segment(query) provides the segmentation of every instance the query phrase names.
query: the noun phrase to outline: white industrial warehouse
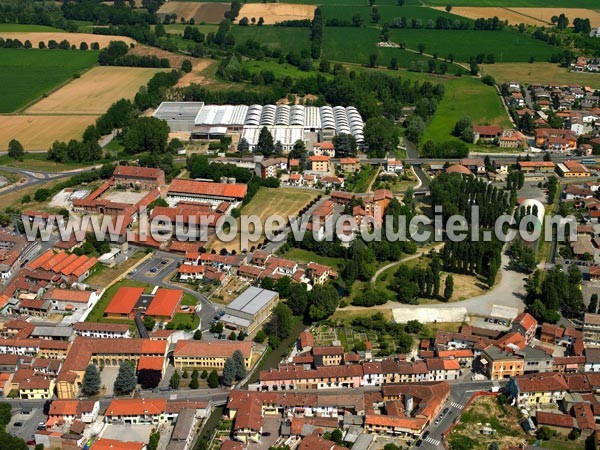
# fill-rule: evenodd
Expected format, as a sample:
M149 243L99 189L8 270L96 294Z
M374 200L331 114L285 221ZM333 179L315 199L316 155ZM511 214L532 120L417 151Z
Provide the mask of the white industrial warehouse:
M360 145L364 140L363 130L364 123L360 114L355 107L329 106L317 107L298 105L206 105L202 102L162 102L154 113L154 117L165 120L173 132L189 132L192 138L200 138L217 139L227 134L238 133L249 142L251 151L256 146L261 128L266 126L273 136L275 142L279 141L285 150L291 150L296 140L311 141L329 141L338 133L352 134Z

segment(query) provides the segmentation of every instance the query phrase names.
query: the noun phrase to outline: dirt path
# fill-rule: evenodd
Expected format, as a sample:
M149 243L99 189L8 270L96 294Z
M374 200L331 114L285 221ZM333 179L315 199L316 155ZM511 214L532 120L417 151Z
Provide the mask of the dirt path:
M366 191L368 193L372 192L372 187L374 183L379 175L379 173L381 170L381 166L377 166L377 171L373 177Z
M439 249L445 244L441 243L435 246L423 251L394 262L388 264L378 269L373 276L370 281L371 283L375 283L378 277L386 270L390 268L395 266L420 257L424 255L433 249L437 251Z

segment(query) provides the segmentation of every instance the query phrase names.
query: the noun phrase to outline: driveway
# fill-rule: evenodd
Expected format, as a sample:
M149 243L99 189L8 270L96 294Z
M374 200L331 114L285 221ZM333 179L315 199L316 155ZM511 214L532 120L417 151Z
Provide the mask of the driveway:
M114 383L118 375L119 367L115 367L111 366L109 367L105 366L100 373L101 379L101 385L106 388L105 392L105 396L114 396Z

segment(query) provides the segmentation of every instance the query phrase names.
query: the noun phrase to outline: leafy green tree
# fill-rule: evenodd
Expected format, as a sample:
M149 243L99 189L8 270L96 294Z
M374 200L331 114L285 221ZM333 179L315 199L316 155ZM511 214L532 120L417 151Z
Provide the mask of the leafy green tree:
M11 412L12 408L11 404L6 402L0 402L0 428L3 428L7 426L10 422L12 416Z
M259 330L255 336L253 340L258 343L263 343L267 337L266 333L263 330Z
M444 297L446 300L450 300L453 294L454 285L453 276L454 275L448 274L445 280Z
M183 379L187 379L189 378L189 374L187 369L184 369L182 376Z
M217 373L216 370L212 370L207 379L208 385L211 388L217 388L219 385L219 378Z
M190 73L192 70L192 64L190 60L186 59L182 62L181 70L186 73Z
M176 369L170 379L169 383L169 387L172 389L177 389L179 388L180 380L180 376L177 370Z
M267 335L272 336L276 336L280 339L285 339L290 335L292 326L292 310L284 303L278 303L276 307L274 308L271 319L265 328Z
M259 134L259 136L255 151L258 153L262 154L266 157L272 155L275 151L275 147L272 135L266 126L264 125Z
M201 376L200 374L201 379L207 379L208 375L208 373L206 369L204 369L201 374Z
M237 370L236 363L232 358L228 358L225 362L223 369L223 384L229 386L233 385L236 379Z
M114 389L115 391L123 394L127 394L131 392L135 389L137 382L136 375L133 366L127 361L120 363L118 375L114 383Z
M343 435L342 431L340 429L336 429L331 432L331 440L336 443L339 444L341 444L342 443Z
M95 365L89 364L86 368L81 389L83 394L86 396L93 396L98 394L100 390L101 385L101 381L99 372Z
M240 350L236 350L231 357L234 362L236 367L236 380L242 380L246 375L246 369L245 358Z
M369 155L376 157L383 157L386 153L395 151L399 144L399 132L394 123L387 119L382 117L372 117L366 121L364 129L364 136L365 142L369 147Z
M195 331L193 337L194 340L202 340L202 331L198 329L198 330Z
M339 294L335 288L331 283L327 283L324 285L319 285L314 287L309 294L309 302L308 315L311 320L321 320L329 316L334 313L339 303Z
M145 316L143 320L143 323L146 330L151 331L153 330L156 323L156 322L153 318L149 316Z
M22 161L25 154L25 153L24 149L22 145L18 140L14 139L13 139L9 142L8 149L8 156L16 160Z
M588 311L589 313L596 314L598 309L598 295L596 294L592 294L588 307Z
M194 390L199 388L199 381L197 377L196 378L192 378L190 381L189 386L190 389L194 389Z
M150 435L149 440L147 447L148 450L157 450L160 439L161 434L157 431L153 431Z
M126 132L123 138L123 142L124 148L127 153L134 154L141 152L148 152L152 154L157 154L164 153L166 149L169 131L169 127L165 121L157 119L153 117L140 117L135 119Z

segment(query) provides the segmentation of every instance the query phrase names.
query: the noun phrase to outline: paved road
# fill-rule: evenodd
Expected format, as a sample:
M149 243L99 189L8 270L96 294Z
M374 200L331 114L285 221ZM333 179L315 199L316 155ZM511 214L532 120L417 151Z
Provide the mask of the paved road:
M58 180L82 173L89 172L91 169L101 167L96 165L84 168L68 171L52 173L48 172L27 170L8 166L0 166L0 170L17 174L26 179L24 183L16 183L8 186L0 190L0 195L18 191L30 187L45 183L52 180Z
M172 274L177 268L184 258L180 256L165 252L157 251L153 257L139 266L134 273L129 273L129 278L142 282L167 288L181 289L198 299L201 305L201 310L199 314L200 320L200 329L204 331L209 329L213 317L219 309L218 305L214 304L204 295L192 289L178 285L173 285L170 281ZM165 265L161 261L168 261Z

